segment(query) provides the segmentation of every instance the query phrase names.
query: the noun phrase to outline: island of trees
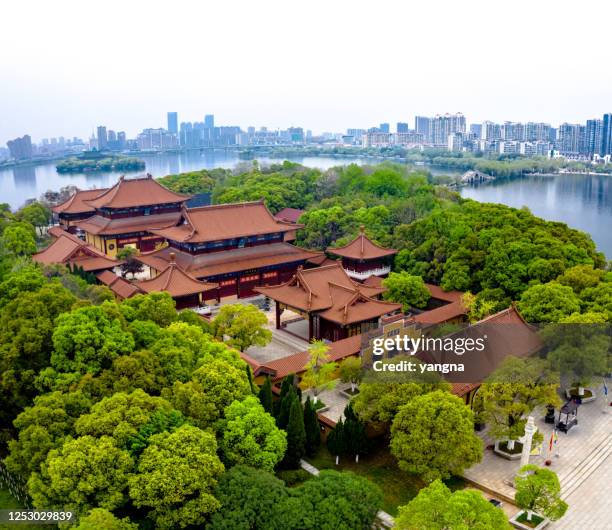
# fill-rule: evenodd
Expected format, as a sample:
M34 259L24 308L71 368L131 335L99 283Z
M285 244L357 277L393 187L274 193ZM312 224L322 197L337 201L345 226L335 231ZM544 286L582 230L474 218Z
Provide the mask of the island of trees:
M99 152L98 156L88 156L70 157L59 161L56 166L57 173L72 173L87 172L110 171L137 171L145 168L145 164L143 160L133 157L129 157L121 155L107 155Z

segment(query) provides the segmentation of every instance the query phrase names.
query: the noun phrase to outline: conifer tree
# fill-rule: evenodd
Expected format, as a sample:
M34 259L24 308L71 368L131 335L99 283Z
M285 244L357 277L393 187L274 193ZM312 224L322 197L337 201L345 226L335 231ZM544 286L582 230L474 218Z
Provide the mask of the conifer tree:
M294 374L288 374L282 381L280 391L279 398L274 405L274 416L278 417L282 403L283 399L289 391L290 388L294 386L293 381L294 383Z
M259 399L266 412L272 414L273 410L273 399L270 378L267 376L264 382L259 391Z
M287 448L283 463L284 467L292 469L299 468L301 458L305 455L305 451L306 435L304 423L303 408L294 392L294 396L291 403L289 418L287 428Z
M292 385L289 390L285 396L280 399L280 409L277 418L277 426L282 429L286 429L288 425L290 413L293 401L299 401L295 390Z
M353 410L351 403L349 403L344 410L344 434L345 450L347 454L355 455L355 461L359 462L359 455L367 452L368 446L368 440L365 431L365 425L357 416Z
M336 465L338 465L340 455L344 454L346 450L345 432L344 425L341 417L335 427L329 434L327 440L327 446L329 450L336 458Z
M319 448L321 443L320 428L317 415L309 396L306 401L304 409L304 421L306 433L306 454L309 456L314 456Z

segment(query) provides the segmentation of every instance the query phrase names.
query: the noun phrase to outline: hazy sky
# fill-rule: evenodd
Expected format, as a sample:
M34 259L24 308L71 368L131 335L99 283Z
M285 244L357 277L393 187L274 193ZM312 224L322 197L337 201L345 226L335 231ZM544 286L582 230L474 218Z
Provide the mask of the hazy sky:
M125 130L131 138L142 128L165 126L167 110L177 110L180 121L202 121L204 114L214 113L218 124L276 128L297 125L318 132L373 126L382 122L413 121L415 115L462 111L471 123L485 119L522 121L577 122L612 111L612 49L609 25L612 3L599 0L432 1L345 0L273 1L166 1L108 0L96 1L11 1L0 6L0 146L14 136L29 133L35 141L51 136L88 137L93 127L100 124L115 130Z

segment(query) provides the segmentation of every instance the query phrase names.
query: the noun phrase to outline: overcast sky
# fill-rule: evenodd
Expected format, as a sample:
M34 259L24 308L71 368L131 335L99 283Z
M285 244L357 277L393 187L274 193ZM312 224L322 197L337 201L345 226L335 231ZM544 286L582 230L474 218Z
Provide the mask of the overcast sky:
M17 135L30 134L35 141L51 136L88 137L96 124L127 132L130 138L143 128L166 126L166 111L177 110L180 121L202 121L205 113L215 114L217 124L278 128L299 125L316 133L374 126L382 122L415 121L413 116L462 111L471 123L486 119L519 121L580 122L612 111L612 50L609 25L612 3L596 0L435 1L342 0L276 1L170 1L104 0L96 2L49 0L36 2L12 1L0 6L0 146Z

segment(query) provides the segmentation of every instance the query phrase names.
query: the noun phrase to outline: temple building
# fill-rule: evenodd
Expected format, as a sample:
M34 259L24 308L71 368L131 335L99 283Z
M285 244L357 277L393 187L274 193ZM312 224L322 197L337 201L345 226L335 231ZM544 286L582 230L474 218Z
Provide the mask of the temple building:
M170 191L160 184L149 175L143 178L130 179L120 178L117 184L91 199L83 199L82 202L95 210L92 216L74 223L78 233L83 231L86 241L109 256L115 256L118 250L126 246L131 246L142 252L152 251L164 243L164 237L151 233L150 229L174 225L181 216L181 210L184 204L190 197Z
M150 233L168 242L168 246L157 250L139 255L137 259L148 266L152 277L164 272L174 256L177 266L194 278L217 284L219 298L234 297L242 298L256 295L255 287L280 284L290 279L299 266L314 264L323 257L322 253L305 250L286 243L286 234L295 230L300 226L276 220L261 201L234 204L225 204L192 208L183 208L175 222L171 226L150 229Z
M68 199L62 203L52 208L53 213L56 215L60 227L72 233L76 233L77 228L75 223L88 218L95 214L95 208L89 205L86 201L94 199L108 190L105 187L104 189L80 190L76 192Z
M96 273L102 271L109 271L123 263L113 258L111 258L96 248L86 243L76 236L64 230L58 228L52 229L48 232L54 237L54 240L48 247L32 256L33 261L44 265L59 264L64 264L72 270L76 268L81 268L85 272L89 272Z
M396 249L386 249L372 242L365 234L365 228L361 225L360 233L355 239L345 246L327 249L327 253L332 255L341 257L342 265L349 276L353 279L359 281L363 281L372 276L384 277L388 275L391 270L394 255L398 253Z
M376 298L386 289L379 287L372 287L353 281L339 262L311 269L298 269L290 281L276 286L258 287L254 290L276 301L276 328L281 329L281 314L286 309L301 315L307 323L307 340L322 339L337 341L379 327L381 317L401 311L401 304L382 301Z

